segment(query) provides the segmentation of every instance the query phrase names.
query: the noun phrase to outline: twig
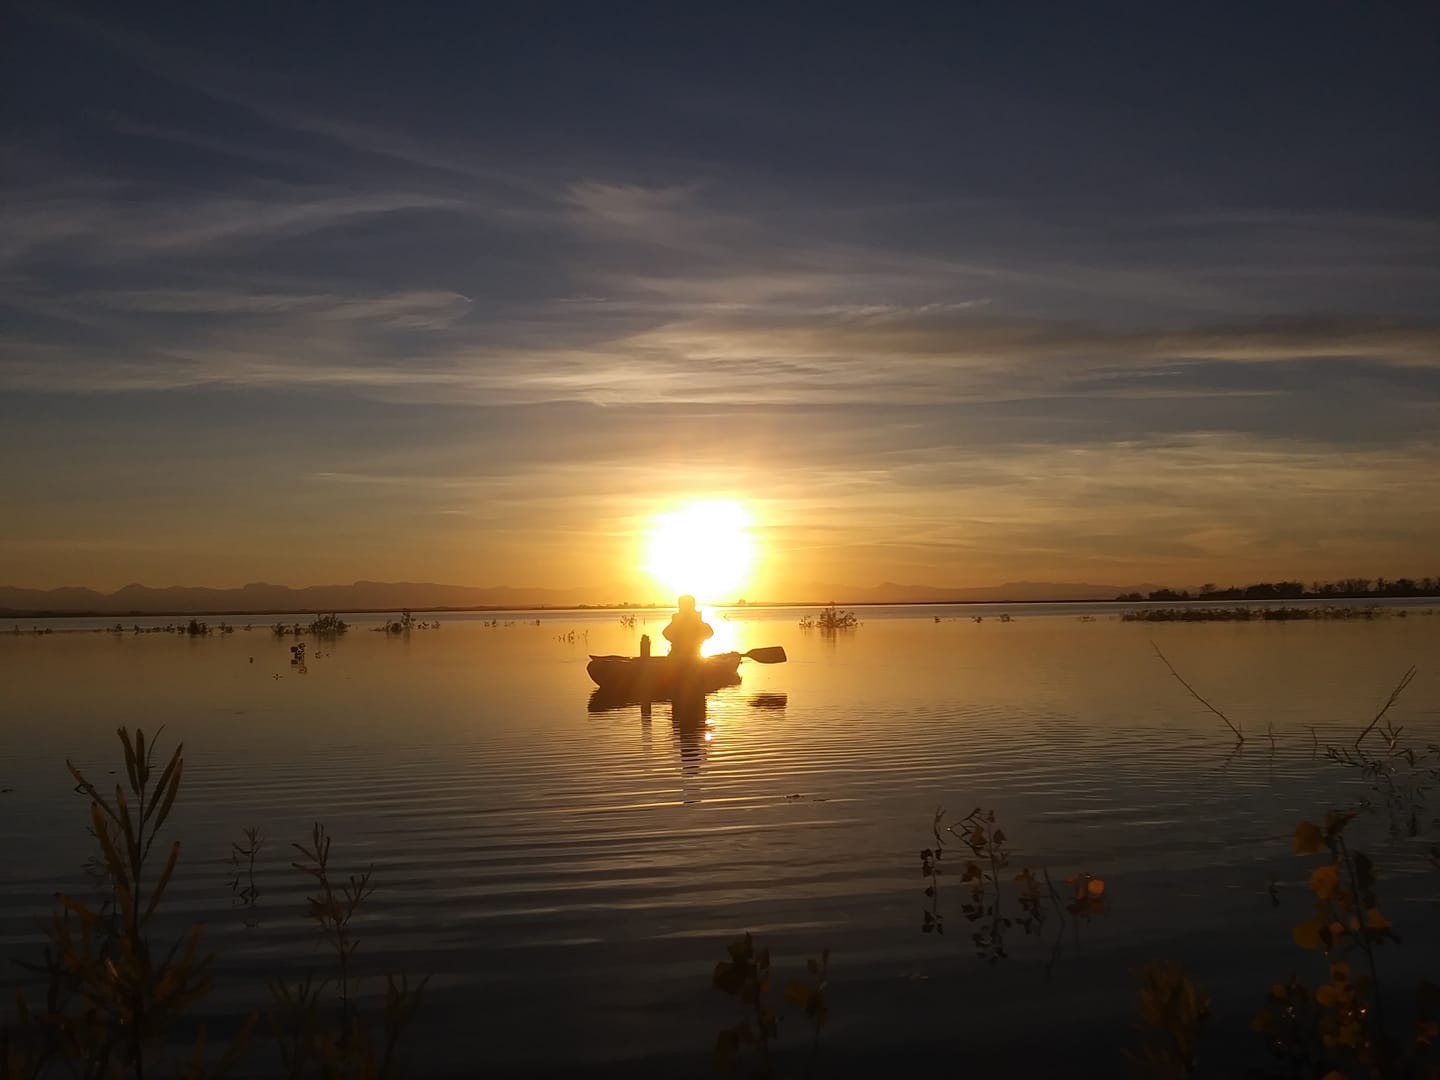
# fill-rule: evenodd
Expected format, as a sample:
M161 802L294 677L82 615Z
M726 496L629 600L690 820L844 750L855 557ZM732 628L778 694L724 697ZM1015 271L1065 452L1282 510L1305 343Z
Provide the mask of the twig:
M1390 694L1385 703L1374 718L1355 740L1354 745L1358 751L1361 742L1376 726L1398 699L1413 680L1417 672L1416 667L1412 665L1402 677Z
M1152 647L1172 675L1191 695L1211 712L1220 718L1232 732L1239 743L1244 743L1244 736L1241 730L1220 710L1195 690L1176 670L1152 639Z

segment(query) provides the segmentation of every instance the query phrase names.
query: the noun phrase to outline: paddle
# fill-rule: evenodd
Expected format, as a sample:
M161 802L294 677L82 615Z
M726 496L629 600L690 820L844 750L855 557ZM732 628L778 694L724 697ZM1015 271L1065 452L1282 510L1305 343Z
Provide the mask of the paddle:
M780 646L772 646L753 649L741 655L762 664L774 664L786 662L787 658L784 648Z

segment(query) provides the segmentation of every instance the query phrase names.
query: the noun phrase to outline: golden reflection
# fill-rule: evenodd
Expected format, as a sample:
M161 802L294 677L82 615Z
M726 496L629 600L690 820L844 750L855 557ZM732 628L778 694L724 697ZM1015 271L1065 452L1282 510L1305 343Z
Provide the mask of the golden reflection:
M745 652L745 642L748 636L743 629L744 624L734 622L727 618L723 612L710 611L704 613L705 621L713 628L713 635L705 644L703 651L707 656L730 652Z
M750 516L740 503L729 500L696 502L658 516L648 537L648 554L645 569L657 587L673 595L692 593L702 602L732 601L740 597L749 585L754 552Z

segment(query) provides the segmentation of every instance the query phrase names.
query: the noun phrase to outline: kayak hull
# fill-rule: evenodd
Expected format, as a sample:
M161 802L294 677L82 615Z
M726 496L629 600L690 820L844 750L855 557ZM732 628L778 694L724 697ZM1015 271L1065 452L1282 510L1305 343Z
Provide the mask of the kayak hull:
M742 658L737 651L695 659L683 660L667 656L638 657L592 656L587 667L588 674L606 696L637 701L670 699L678 695L703 694L739 683L738 667Z

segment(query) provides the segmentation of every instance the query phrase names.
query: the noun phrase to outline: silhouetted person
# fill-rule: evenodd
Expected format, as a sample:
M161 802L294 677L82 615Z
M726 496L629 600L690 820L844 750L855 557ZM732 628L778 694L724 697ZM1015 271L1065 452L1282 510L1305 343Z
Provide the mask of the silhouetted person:
M698 658L702 644L713 635L713 629L704 622L696 608L695 598L689 594L678 597L678 611L663 630L663 635L671 644L671 655L681 658Z

